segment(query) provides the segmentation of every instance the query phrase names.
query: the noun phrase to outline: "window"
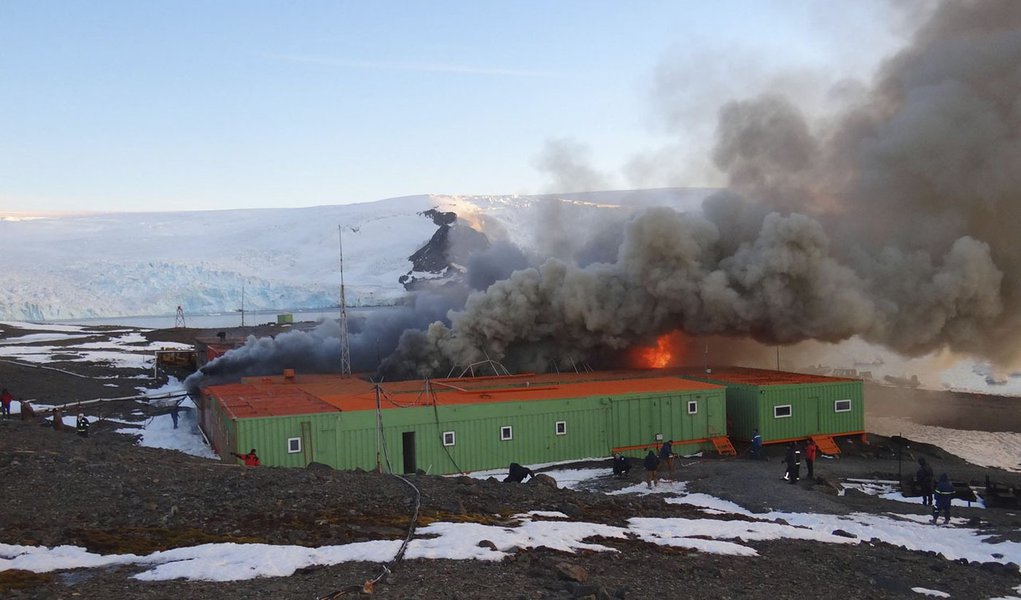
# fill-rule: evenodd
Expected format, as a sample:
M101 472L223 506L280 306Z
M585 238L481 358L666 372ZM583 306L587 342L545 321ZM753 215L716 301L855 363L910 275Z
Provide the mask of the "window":
M697 414L698 410L698 401L688 401L687 406L687 410L688 414Z
M555 435L566 435L567 432L566 421L557 421L555 424Z
M288 438L287 442L288 446L288 453L297 453L301 452L301 437L294 437L292 438Z
M834 412L847 412L851 411L851 399L845 399L843 400L838 400L834 401Z
M447 431L442 433L442 442L443 446L455 446L455 431Z
M502 426L500 429L500 437L501 441L507 441L513 439L513 434L511 426Z
M786 418L792 416L792 405L779 405L774 407L774 418Z

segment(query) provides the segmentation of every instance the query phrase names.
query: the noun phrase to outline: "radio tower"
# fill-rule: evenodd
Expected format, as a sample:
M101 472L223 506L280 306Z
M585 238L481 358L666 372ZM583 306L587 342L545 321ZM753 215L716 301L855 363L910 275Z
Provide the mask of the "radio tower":
M341 277L340 296L340 304L341 314L340 318L341 366L342 376L347 377L351 377L351 370L350 351L348 337L348 325L346 307L345 288L343 270L343 256L342 227L338 225L340 246L340 273Z
M176 314L175 323L175 328L186 328L185 317L182 306L178 305Z

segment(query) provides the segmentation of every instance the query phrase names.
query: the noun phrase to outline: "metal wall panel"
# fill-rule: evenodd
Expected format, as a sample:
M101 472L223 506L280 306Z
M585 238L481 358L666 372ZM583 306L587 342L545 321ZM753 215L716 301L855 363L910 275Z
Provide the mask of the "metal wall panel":
M413 440L403 434L413 432L414 467L434 474L502 468L513 462L529 464L607 457L613 447L655 443L655 433L662 433L665 439L681 440L707 438L710 430L725 430L724 393L723 389L649 397L627 396L465 405L414 407L382 410L383 440L378 442L375 411L365 411L243 419L237 422L237 435L230 451L256 449L265 466L303 467L311 460L342 469L374 469L377 464L377 446L382 464L387 460L395 473L404 471L404 444ZM456 444L445 448L441 443L441 433L453 430ZM301 452L288 452L288 438L301 438ZM687 401L698 401L698 411L693 416L687 413ZM512 427L512 439L501 441L501 427ZM557 422L564 422L565 434L557 435ZM707 409L709 401L717 404L715 412Z

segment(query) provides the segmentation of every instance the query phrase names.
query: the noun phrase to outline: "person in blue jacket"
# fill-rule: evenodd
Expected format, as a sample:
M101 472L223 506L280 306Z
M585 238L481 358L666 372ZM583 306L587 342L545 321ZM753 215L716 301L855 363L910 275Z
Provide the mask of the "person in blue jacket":
M649 489L658 483L657 471L659 467L660 460L654 451L650 449L647 454L643 462L643 464L645 471L645 481Z
M666 471L674 471L674 455L672 449L672 442L669 440L665 440L662 445L659 452L659 465L661 470Z
M953 498L955 494L955 489L953 485L949 480L947 474L943 472L940 476L935 489L933 512L933 524L937 523L940 514L944 515L944 524L948 524L950 520L950 511Z
M750 455L752 459L757 460L761 458L762 446L762 436L756 428L751 441Z

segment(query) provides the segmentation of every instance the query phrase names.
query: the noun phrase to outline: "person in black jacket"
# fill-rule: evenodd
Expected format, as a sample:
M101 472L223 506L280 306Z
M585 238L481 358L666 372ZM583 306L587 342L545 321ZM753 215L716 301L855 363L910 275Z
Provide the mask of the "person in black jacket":
M934 474L931 468L927 463L923 456L918 459L919 468L916 473L916 481L922 497L922 502L923 506L930 506L933 502L933 482Z
M645 470L645 481L648 487L650 488L656 485L658 481L657 472L660 461L656 454L653 450L649 450L643 462L643 466Z
M511 463L509 467L509 475L502 481L507 482L512 482L519 483L523 482L525 478L534 476L534 474L530 469L517 463Z
M76 423L76 431L79 436L84 437L88 437L90 423L83 413L79 413Z
M800 464L801 460L800 453L794 442L790 442L787 447L784 461L786 464L786 470L784 478L789 484L796 484L800 476Z
M616 453L613 458L613 475L619 477L626 476L630 469L631 465L627 457L624 456L620 453Z

